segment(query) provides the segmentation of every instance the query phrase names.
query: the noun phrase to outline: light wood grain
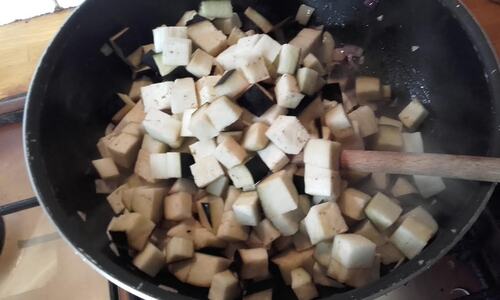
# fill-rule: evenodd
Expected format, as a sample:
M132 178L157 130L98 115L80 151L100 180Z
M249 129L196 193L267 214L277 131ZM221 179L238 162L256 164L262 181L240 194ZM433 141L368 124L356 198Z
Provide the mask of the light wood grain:
M436 176L448 178L494 182L500 182L500 158L482 157L439 154L387 152L346 150L341 153L341 168L348 170L373 173L380 173L410 175L421 175Z
M60 28L69 15L72 10L66 10L43 16L24 21L20 21L4 26L0 26L0 99L21 94L26 92L28 88L34 71L41 56L53 37Z

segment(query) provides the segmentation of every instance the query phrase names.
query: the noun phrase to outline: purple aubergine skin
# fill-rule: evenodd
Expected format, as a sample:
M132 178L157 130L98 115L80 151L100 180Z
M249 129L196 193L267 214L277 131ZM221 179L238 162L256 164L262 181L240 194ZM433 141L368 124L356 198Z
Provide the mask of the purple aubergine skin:
M152 43L151 29L162 24L175 24L184 11L198 8L199 1L117 0L87 0L68 20L47 50L38 68L31 86L25 112L24 135L26 159L34 189L43 207L64 237L103 276L145 298L189 299L206 297L206 290L182 284L165 271L152 280L139 272L126 260L119 259L109 250L106 227L113 213L102 196L95 195L90 161L97 157L96 142L119 105L115 92L127 92L131 82L130 69L113 55L106 58L99 50L108 38L129 25L140 33L140 43ZM324 24L339 44L354 44L364 48L366 62L360 70L362 74L376 74L392 85L399 104L404 105L412 95L418 96L432 114L422 128L427 152L477 155L499 155L500 73L496 59L484 34L461 3L455 0L383 0L373 7L364 6L363 0L310 0L303 3L316 8L311 25ZM351 299L372 298L400 286L429 267L449 250L471 226L485 206L492 192L493 185L471 182L446 181L448 188L432 208L441 229L429 246L415 258L366 287L350 290L320 289L321 297L329 299ZM274 23L296 14L299 1L234 0L234 8L241 13L249 4ZM281 300L292 296L291 289L284 286L277 275L274 292ZM158 287L159 283L177 289L180 294L173 294ZM87 222L82 221L76 211L86 212ZM389 116L394 116L399 109L388 110ZM411 52L412 46L420 46L417 51ZM384 15L382 22L377 20L379 15Z

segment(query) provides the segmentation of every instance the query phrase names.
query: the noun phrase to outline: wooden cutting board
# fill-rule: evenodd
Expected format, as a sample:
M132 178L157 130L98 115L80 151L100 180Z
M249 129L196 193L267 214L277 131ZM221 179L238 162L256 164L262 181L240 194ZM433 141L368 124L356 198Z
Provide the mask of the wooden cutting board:
M70 14L72 10L65 10L56 13L47 15L2 26L0 26L0 100L22 94L27 91L31 78L40 57L47 46L55 34ZM463 0L482 26L489 36L495 48L500 58L500 15L500 5L494 3L489 0Z

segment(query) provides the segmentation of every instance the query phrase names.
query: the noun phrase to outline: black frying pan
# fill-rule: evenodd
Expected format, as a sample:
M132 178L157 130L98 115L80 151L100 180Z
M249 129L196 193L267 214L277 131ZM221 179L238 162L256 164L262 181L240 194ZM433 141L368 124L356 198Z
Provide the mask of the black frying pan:
M105 229L113 213L103 198L95 195L90 160L98 156L94 145L120 103L115 96L116 91L127 92L131 82L130 70L115 56L105 57L98 51L108 38L128 25L140 31L143 44L152 42L151 29L164 23L174 24L184 11L197 8L199 1L135 0L88 0L77 10L63 27L44 55L32 84L26 109L24 135L26 157L35 191L44 208L68 242L106 278L143 297L154 298L185 299L189 297L206 297L206 290L184 286L164 272L152 280L142 275L131 266L118 260L109 249ZM431 112L431 117L422 128L427 152L499 156L500 72L492 50L482 31L460 2L453 0L382 0L377 7L371 9L358 0L311 0L303 2L316 8L313 23L325 24L339 43L353 43L365 47L367 63L361 73L378 75L393 86L397 100L403 106L412 94L422 99ZM439 221L440 229L434 240L420 255L367 287L351 290L321 290L322 295L335 299L351 299L373 297L394 289L428 268L460 239L476 219L488 200L493 188L491 184L472 182L446 181L448 188L433 204L425 203ZM295 14L299 1L238 0L233 2L239 11L250 5L262 12L274 23ZM287 288L276 288L279 298L290 297L291 291ZM173 287L185 295L173 294L159 288L159 284ZM77 214L78 210L87 213L87 221L83 222ZM420 46L416 52L411 51L411 46ZM383 21L376 20L379 15L384 15Z

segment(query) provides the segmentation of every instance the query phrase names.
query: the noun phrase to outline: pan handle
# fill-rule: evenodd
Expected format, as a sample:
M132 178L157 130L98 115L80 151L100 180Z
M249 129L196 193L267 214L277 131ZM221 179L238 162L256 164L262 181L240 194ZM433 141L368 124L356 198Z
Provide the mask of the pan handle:
M36 197L32 197L34 198L30 198L14 202L4 205L0 206L0 216L3 216L15 213L20 211L39 206L39 203Z

